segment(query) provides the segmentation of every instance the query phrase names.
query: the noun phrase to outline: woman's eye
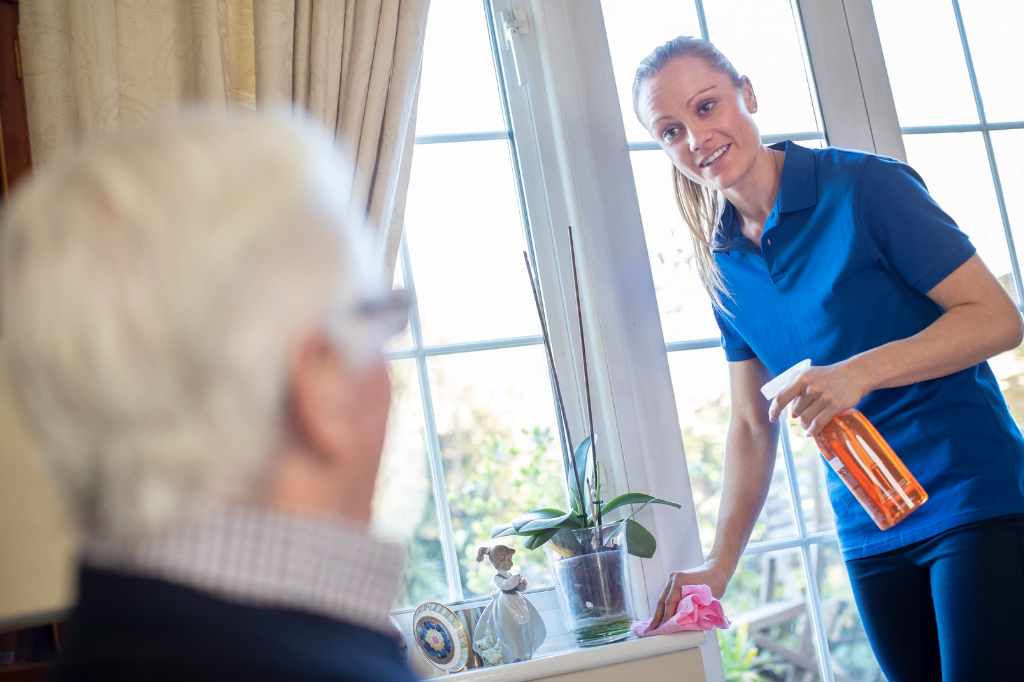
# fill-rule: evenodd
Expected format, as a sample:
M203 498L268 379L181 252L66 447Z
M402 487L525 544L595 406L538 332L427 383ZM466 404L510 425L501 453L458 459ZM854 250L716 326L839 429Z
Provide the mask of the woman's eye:
M713 109L715 105L715 101L709 101L702 104L699 109L700 113L708 113Z
M662 138L666 140L672 139L678 132L678 127L670 127L665 129L662 133Z

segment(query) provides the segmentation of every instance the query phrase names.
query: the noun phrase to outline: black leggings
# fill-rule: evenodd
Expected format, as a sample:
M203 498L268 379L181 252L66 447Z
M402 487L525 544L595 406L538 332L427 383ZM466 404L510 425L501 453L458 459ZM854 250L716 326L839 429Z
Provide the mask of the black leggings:
M1024 680L1024 514L1014 514L966 524L919 542L878 555L851 560L846 563L858 609L875 656L889 682L932 681L957 682L971 680L990 682Z

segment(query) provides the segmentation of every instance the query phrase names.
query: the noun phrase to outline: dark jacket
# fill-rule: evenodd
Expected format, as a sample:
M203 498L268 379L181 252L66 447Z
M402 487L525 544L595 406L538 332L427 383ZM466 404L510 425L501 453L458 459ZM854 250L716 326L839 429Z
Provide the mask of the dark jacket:
M58 681L101 680L105 682L157 680L222 681L235 680L311 680L395 682L411 682L415 678L399 653L398 644L383 634L324 617L299 612L237 605L165 581L125 576L84 568L80 575L79 600L72 617L68 646L55 674Z

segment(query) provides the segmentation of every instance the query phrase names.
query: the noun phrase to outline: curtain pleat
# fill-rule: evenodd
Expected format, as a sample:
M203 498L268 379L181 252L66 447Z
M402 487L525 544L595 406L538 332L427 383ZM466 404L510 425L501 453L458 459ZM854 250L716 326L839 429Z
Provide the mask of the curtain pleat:
M334 133L353 165L351 201L376 229L378 263L389 279L393 274L398 252L414 141L415 113L429 0L254 0L254 18L256 53L256 99L259 107L286 99L301 106ZM285 37L290 25L291 40Z

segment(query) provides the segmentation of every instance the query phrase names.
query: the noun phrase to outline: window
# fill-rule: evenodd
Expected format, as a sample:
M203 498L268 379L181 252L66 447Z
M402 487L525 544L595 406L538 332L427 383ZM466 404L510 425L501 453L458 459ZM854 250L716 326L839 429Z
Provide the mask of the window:
M565 504L559 434L538 319L521 253L528 248L521 202L522 188L506 113L505 93L496 69L485 7L479 0L449 0L432 5L428 22L414 155L402 245L394 283L411 291L413 302L409 331L393 341L388 352L394 389L394 406L386 448L382 489L383 517L394 533L412 536L399 609L413 608L423 600L455 602L488 596L493 589L491 565L475 561L477 545L488 538L491 527L522 511ZM542 552L520 551L515 560L535 589L552 585ZM506 544L521 550L520 538L505 538Z
M521 510L564 503L559 431L540 333L521 256L526 250L538 273L572 433L584 433L585 404L566 227L576 228L596 427L611 495L635 490L683 502L683 511L647 508L638 518L660 539L656 557L631 564L637 617L646 618L670 571L699 563L713 541L729 407L728 368L671 191L669 162L634 117L629 94L635 67L654 46L683 33L711 39L753 83L760 107L756 118L766 143L789 139L810 147L831 144L908 157L939 200L968 233L1019 305L1023 301L1018 252L1024 245L1024 97L1009 84L1021 81L1024 56L1011 31L1024 18L1015 0L980 0L961 7L956 0L886 0L875 5L800 3L795 0L619 0L522 2L528 30L508 41L500 13L513 11L513 0L446 0L431 5L404 242L395 281L415 294L410 330L388 349L396 391L378 506L382 525L412 538L400 609L427 599L471 602L491 592L490 573L475 562L475 546L488 538L490 526ZM770 495L725 598L727 612L746 627L764 678L882 679L863 632L836 539L823 462L813 442L792 425L782 433ZM992 361L1015 416L1024 419L1024 352L1020 349ZM540 601L551 582L541 553L516 554ZM703 647L709 679L717 677L715 640Z
M893 0L875 3L874 10L909 163L921 174L933 196L969 235L989 269L998 277L1020 309L1024 301L1020 265L1024 246L1024 96L1014 84L1024 81L1024 49L1014 29L1024 23L1024 6L1012 0L990 0L961 3L957 0ZM1015 420L1024 424L1024 349L1018 348L990 360ZM905 31L911 20L918 29Z

